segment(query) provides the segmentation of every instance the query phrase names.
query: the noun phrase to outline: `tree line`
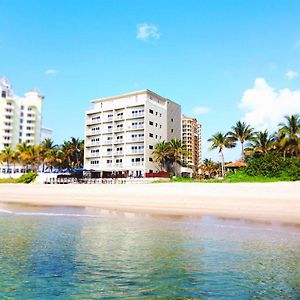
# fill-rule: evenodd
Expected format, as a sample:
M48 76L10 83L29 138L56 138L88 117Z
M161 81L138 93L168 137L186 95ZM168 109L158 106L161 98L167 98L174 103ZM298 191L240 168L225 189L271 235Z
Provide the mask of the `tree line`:
M57 145L50 139L45 139L40 145L30 145L25 142L18 144L15 150L10 145L0 152L0 163L5 163L8 169L12 166L21 165L26 171L31 170L36 172L41 165L44 172L46 170L52 171L53 168L60 169L69 169L83 167L84 151L84 141L78 138L72 137L68 140L64 141L62 145Z
M260 131L256 131L249 125L244 122L238 121L235 125L231 127L231 130L226 133L218 132L213 135L208 140L211 144L210 150L217 149L221 155L221 172L223 177L225 173L224 166L224 148L234 148L239 142L241 145L241 160L244 161L250 159L250 158L261 157L273 151L278 152L283 158L300 157L300 117L297 113L289 116L285 116L285 121L278 124L278 130L274 133L269 133L268 130ZM212 161L208 160L204 163L212 165Z

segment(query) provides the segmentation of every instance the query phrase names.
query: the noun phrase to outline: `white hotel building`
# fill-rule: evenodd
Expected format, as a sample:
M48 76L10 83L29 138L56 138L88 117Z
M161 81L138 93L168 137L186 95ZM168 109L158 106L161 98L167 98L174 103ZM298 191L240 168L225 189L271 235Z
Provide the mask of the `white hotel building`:
M159 170L157 163L153 161L153 151L156 144L162 141L167 141L173 138L181 139L181 106L149 90L144 90L106 98L93 100L92 103L94 107L86 112L85 137L85 157L84 168L96 171L96 176L109 177L113 174L127 176L144 176L145 173L151 173Z
M25 97L19 97L15 95L10 84L6 78L1 78L0 81L0 151L10 146L14 149L18 143L25 142L29 144L39 144L41 140L42 103L43 96L35 89L25 94Z

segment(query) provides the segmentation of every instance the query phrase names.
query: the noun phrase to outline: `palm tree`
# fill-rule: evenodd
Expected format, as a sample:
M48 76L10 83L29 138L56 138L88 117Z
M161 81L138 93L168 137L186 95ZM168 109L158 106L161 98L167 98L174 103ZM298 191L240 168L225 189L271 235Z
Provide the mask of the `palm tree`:
M181 165L184 159L184 158L187 154L186 148L182 141L176 138L174 138L169 141L169 157L171 161L172 165L173 163L177 163Z
M11 146L6 147L4 150L1 151L0 156L0 160L5 163L7 164L7 170L9 170L10 164L11 163L14 161L14 155L15 155L14 151L13 151Z
M218 132L212 136L208 141L212 143L210 150L217 149L218 149L219 153L221 153L221 170L222 176L223 178L225 174L224 163L224 148L231 148L235 147L236 143L231 139L229 138L228 133L226 134L221 133L223 132Z
M300 146L299 136L300 134L300 116L297 114L296 114L289 116L285 116L286 122L287 123L280 123L279 126L281 127L278 132L285 144L285 146L292 156L293 155L298 156L300 152L299 150Z
M250 155L254 155L259 156L264 155L275 148L275 144L274 143L275 139L275 135L269 135L268 131L266 129L265 131L261 132L263 131L258 132L254 135L253 142L250 142L247 147L246 152Z
M235 126L232 126L230 131L228 133L229 138L236 142L237 141L239 141L241 144L242 151L241 152L241 157L243 161L245 158L244 149L244 145L245 141L249 141L253 139L254 133L254 129L252 128L244 122L238 121Z
M26 159L26 152L28 151L29 145L25 142L23 142L17 145L17 150L19 158L19 160L23 167L26 167L26 170L28 170L28 161Z
M61 168L62 166L64 155L63 151L60 149L56 147L56 148L51 149L48 151L46 153L43 161L47 167L51 169L52 172L53 167L56 167Z
M156 161L159 165L161 169L167 171L168 167L167 167L169 155L170 146L168 142L163 141L161 142L160 142L155 145L153 153L154 161Z
M53 154L53 149L57 148L57 144L56 146L53 141L49 138L47 138L41 143L40 148L40 157L43 165L42 167L43 173L46 164L47 168L51 165L49 163L51 160L51 158L50 158Z
M70 141L65 141L62 146L62 149L65 155L67 163L68 163L69 167L70 167L74 168L83 166L84 150L84 141L78 138L71 137Z

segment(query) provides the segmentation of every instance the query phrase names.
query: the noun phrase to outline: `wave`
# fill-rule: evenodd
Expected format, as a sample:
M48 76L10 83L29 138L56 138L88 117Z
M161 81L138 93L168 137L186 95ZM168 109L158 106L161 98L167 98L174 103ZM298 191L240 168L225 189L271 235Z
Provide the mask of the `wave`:
M0 214L8 214L18 216L47 216L56 217L80 217L97 218L101 218L101 216L99 215L87 214L69 213L60 213L42 212L17 212L4 209L1 209L0 207Z

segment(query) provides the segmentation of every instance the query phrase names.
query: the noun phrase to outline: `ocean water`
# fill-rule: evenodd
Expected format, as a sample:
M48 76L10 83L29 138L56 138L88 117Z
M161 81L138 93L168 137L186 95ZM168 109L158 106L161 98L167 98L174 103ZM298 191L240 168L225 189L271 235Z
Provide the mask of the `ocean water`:
M296 227L267 224L261 224L238 220L217 219L206 217L192 219L160 217L143 215L98 212L82 208L24 208L8 207L0 210L0 299L152 299L157 297L167 299L300 299L300 229Z

